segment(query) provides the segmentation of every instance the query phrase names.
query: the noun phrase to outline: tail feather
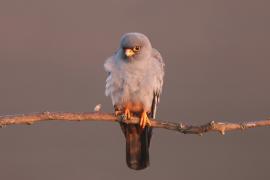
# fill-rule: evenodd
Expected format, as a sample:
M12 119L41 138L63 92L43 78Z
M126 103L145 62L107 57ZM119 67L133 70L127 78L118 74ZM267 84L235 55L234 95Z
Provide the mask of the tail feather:
M143 129L138 125L134 125L121 123L121 127L125 135L126 139L126 161L129 168L136 170L140 170L145 168L150 165L149 160L149 150L152 128L146 127Z
M150 142L152 134L152 128L147 126L143 129L137 124L130 124L120 123L120 125L125 136L126 140L126 160L128 167L135 170L139 170L144 169L150 165L149 156L149 152ZM152 102L151 112L149 113L149 117L155 119L156 115L157 105L157 103L159 99L159 93L154 93L153 99Z

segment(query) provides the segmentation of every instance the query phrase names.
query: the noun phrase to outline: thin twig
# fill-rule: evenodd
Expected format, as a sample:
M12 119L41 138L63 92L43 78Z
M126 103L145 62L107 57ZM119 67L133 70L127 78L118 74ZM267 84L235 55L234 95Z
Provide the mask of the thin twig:
M20 115L0 116L0 126L4 127L8 125L13 125L26 124L30 125L37 122L44 121L50 121L54 120L63 121L98 121L117 122L121 122L129 124L135 124L139 123L139 117L132 117L131 119L127 120L121 116L117 117L112 114L108 113L95 112L85 113L72 113L66 112L68 113L52 112L44 112L42 113L36 113ZM197 134L201 135L204 133L212 131L219 132L224 135L226 131L243 130L250 128L260 127L265 126L270 126L270 119L266 120L262 120L251 122L236 123L224 122L220 122L212 121L206 124L197 126L189 125L182 123L169 122L160 120L155 120L151 119L151 126L155 128L162 128L177 131L186 134Z

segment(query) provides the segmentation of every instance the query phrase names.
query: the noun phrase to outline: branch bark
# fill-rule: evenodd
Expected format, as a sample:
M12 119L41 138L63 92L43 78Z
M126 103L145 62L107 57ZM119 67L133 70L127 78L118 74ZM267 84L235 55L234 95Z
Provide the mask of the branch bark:
M37 113L18 115L0 116L0 126L4 127L8 125L13 125L26 124L30 125L37 122L44 121L51 121L55 120L64 121L96 121L117 122L121 122L129 124L135 124L139 123L139 117L133 117L129 120L127 120L121 116L117 117L112 114L108 113L97 112L83 113L73 113L65 112L67 113L53 112L44 112L42 113ZM270 119L262 120L251 122L234 123L226 122L220 122L212 121L206 124L196 126L194 125L190 125L183 123L178 123L159 120L155 120L151 119L151 123L152 127L156 128L160 128L177 131L181 133L188 134L197 134L201 135L205 133L213 131L214 132L219 132L224 135L226 131L242 130L259 127L266 126L270 126Z

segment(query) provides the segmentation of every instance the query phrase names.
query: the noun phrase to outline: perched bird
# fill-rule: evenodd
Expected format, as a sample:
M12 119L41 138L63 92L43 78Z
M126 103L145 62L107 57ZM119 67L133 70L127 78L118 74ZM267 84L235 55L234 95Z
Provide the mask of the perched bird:
M149 40L145 35L135 32L131 33L127 33L122 36L120 42L120 46L116 53L107 59L104 65L105 69L108 74L106 81L106 88L105 92L106 96L110 96L114 107L116 116L123 115L128 119L132 116L140 116L140 124L128 124L120 123L121 127L126 139L126 161L129 168L137 170L143 169L149 166L149 148L152 131L151 124L148 117L155 119L157 105L162 89L163 84L164 68L163 60L159 52L153 48Z

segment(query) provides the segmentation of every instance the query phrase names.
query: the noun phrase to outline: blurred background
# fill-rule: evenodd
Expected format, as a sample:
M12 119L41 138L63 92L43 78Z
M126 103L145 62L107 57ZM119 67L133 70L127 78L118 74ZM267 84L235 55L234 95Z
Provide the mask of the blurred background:
M235 122L264 119L270 116L270 48L270 2L265 0L226 1L222 0L183 0L179 1L143 0L130 1L122 0L93 1L77 0L0 0L0 115L10 115L46 111L83 112L92 111L95 105L101 103L103 111L112 112L113 110L110 98L105 97L104 90L106 75L103 68L104 60L115 52L119 45L119 38L123 33L136 31L146 34L150 39L154 47L160 51L166 63L166 72L164 89L158 109L158 118L176 122L180 121L195 124L200 124L215 120ZM155 128L151 144L151 166L143 171L135 171L128 169L125 163L125 141L118 124L99 122L44 122L28 126L10 126L0 130L0 179L45 179L63 179L67 180L80 179L167 179L225 179L269 179L270 128L253 129L243 132L231 132L224 136L214 133L208 133L201 137L194 135L186 135Z

